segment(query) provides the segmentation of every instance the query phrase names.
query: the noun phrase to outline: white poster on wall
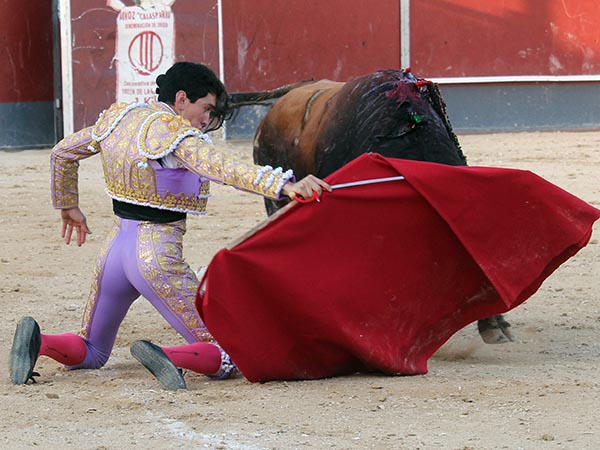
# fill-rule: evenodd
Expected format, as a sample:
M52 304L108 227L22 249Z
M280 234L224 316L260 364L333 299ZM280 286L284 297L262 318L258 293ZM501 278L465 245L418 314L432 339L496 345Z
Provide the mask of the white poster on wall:
M136 1L136 6L127 6L119 0L108 0L107 5L118 11L117 22L116 49L115 59L116 67L116 102L147 102L156 99L155 90L156 86L155 81L158 75L166 72L174 64L175 51L174 47L175 37L175 29L173 13L170 7L176 0L146 0Z

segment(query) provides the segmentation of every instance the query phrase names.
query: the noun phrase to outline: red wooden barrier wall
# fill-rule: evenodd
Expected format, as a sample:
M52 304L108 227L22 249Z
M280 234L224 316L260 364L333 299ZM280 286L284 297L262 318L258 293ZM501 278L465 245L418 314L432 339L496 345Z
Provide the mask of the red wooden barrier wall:
M52 46L52 35L51 6L49 2L24 2L15 7L6 3L0 14L0 77L3 86L0 90L0 103L10 103L40 101L52 101L53 97Z
M330 0L326 1L300 0L273 1L269 0L230 0L223 2L223 33L225 78L228 88L233 91L248 91L272 88L283 84L313 78L317 79L324 78L343 80L384 67L398 68L400 63L400 53L399 0L379 0L375 2L365 2L361 0Z
M501 2L472 0L419 0L411 2L411 52L413 68L432 77L506 76L515 75L565 75L600 74L600 3L596 0L505 0Z

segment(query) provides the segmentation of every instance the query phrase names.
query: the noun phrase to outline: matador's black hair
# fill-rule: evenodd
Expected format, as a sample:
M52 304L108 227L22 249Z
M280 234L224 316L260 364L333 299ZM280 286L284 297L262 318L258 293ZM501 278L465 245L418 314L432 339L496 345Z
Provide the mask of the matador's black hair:
M175 100L175 96L178 91L183 90L192 103L204 97L210 93L214 94L216 98L216 106L211 115L211 122L205 131L213 131L221 127L223 123L228 117L228 95L223 84L212 70L208 67L202 64L187 62L177 62L163 74L159 75L156 80L157 88L158 100L173 105Z

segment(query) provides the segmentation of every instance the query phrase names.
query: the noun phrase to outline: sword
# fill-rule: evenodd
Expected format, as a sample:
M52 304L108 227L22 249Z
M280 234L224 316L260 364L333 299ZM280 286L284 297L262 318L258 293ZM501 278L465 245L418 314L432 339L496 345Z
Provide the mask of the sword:
M393 177L389 177L369 179L350 182L332 185L330 186L332 190L357 186L373 184L394 181L403 180L406 178L403 176L395 176ZM318 196L316 191L313 191L313 195L309 198L305 199L296 195L295 192L291 197L292 199L297 201L300 203L309 203L315 201L319 202L320 200Z

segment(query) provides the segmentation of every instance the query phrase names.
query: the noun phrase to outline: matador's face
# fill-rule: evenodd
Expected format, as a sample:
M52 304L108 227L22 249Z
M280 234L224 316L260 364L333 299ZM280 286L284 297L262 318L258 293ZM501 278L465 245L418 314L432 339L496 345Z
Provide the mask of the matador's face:
M193 126L203 131L206 130L211 121L211 114L214 110L216 106L216 96L210 92L207 96L198 99L192 103L186 95L177 97L175 107L175 111L184 118L190 121Z

